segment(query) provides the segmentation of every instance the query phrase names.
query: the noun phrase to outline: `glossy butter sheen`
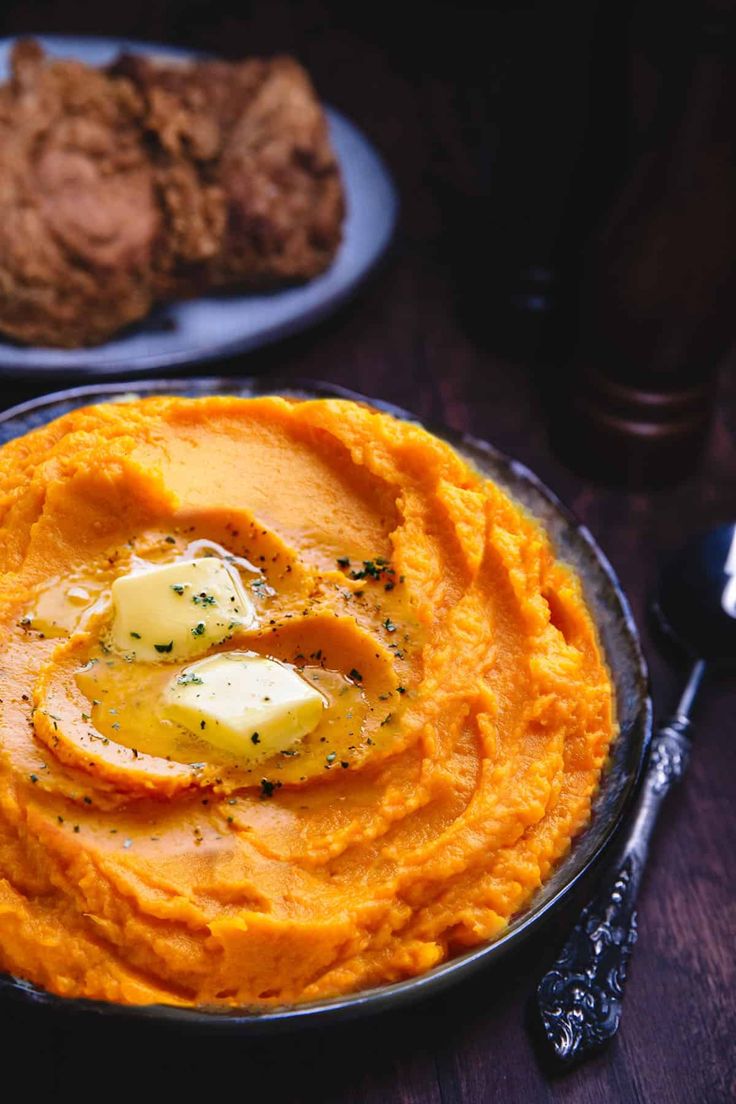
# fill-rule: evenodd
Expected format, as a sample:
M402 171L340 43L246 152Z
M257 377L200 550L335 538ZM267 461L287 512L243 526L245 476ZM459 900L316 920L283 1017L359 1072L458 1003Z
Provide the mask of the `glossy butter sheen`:
M175 561L132 572L116 579L111 589L114 612L111 629L111 642L122 653L135 655L136 660L156 660L166 655L174 659L189 658L205 653L209 647L224 642L236 627L249 627L255 620L253 605L236 573L218 558L211 556Z
M295 671L269 658L246 652L231 652L224 655L214 655L191 665L172 678L163 695L163 714L195 734L200 733L202 740L246 759L263 759L271 754L293 748L307 734L317 727L326 704L322 695Z
M0 617L7 646L0 675L0 966L60 993L121 1001L273 1005L348 992L420 973L459 950L494 937L529 900L584 825L615 728L611 683L576 576L554 558L542 531L498 488L470 469L449 447L419 428L350 402L158 398L79 410L0 450ZM136 678L149 679L154 702L164 675L99 651L110 617L102 602L70 636L50 637L29 627L28 612L51 579L91 577L108 589L136 557L180 554L198 537L216 541L262 570L250 586L258 621L213 649L255 651L298 668L328 700L323 719L294 756L274 755L254 772L235 758L197 760L173 743L137 748L129 725L113 719L133 703ZM113 713L102 690L119 694Z

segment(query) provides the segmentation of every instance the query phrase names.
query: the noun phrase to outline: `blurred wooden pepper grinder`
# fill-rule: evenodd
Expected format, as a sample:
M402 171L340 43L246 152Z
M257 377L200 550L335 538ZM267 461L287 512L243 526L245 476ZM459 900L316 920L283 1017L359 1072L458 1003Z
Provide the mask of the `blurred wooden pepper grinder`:
M736 29L734 4L709 2L695 13L688 59L676 73L661 73L656 107L647 119L647 72L639 57L639 80L633 94L640 99L640 129L646 130L631 169L599 232L593 235L585 252L581 293L579 342L574 360L570 394L577 418L558 422L562 449L590 474L642 486L681 479L693 470L708 429L714 398L716 370L734 339L736 299Z

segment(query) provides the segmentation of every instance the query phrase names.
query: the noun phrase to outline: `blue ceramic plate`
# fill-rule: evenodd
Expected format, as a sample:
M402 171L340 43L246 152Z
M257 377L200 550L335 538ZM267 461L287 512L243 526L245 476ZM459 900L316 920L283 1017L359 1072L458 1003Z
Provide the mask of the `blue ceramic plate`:
M0 373L7 376L68 374L93 375L143 373L175 365L193 364L250 350L309 327L349 298L381 257L391 240L398 211L398 196L391 178L376 150L353 124L333 108L326 108L331 138L340 165L347 201L343 243L330 270L307 284L267 293L219 294L159 306L145 319L105 344L89 348L71 350L21 346L8 340L0 340ZM183 59L197 57L195 53L158 45L118 39L54 36L35 36L51 57L73 57L91 65L106 65L122 51ZM0 40L0 80L7 80L9 56L14 39Z

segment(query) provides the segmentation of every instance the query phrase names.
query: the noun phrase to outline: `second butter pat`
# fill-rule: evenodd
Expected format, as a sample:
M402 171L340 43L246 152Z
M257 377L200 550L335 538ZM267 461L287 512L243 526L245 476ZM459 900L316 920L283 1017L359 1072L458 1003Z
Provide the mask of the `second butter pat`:
M226 639L235 628L249 628L256 622L255 609L237 573L216 557L205 557L166 564L117 578L112 586L113 607L112 642L116 649L144 661L162 661L193 658Z
M232 652L212 656L190 665L169 683L164 693L163 715L216 747L245 759L255 761L289 749L318 725L326 704L325 697L290 667L254 653Z

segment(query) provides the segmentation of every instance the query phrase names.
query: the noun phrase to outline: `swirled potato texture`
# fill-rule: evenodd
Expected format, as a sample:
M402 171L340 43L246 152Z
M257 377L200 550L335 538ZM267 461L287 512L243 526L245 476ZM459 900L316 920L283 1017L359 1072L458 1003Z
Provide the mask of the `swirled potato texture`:
M616 729L612 684L579 581L554 555L539 525L504 493L423 428L349 401L157 397L80 409L0 449L0 616L4 638L0 686L0 968L61 994L121 1002L270 1007L351 992L421 973L466 948L493 939L530 900L590 818L591 802Z

